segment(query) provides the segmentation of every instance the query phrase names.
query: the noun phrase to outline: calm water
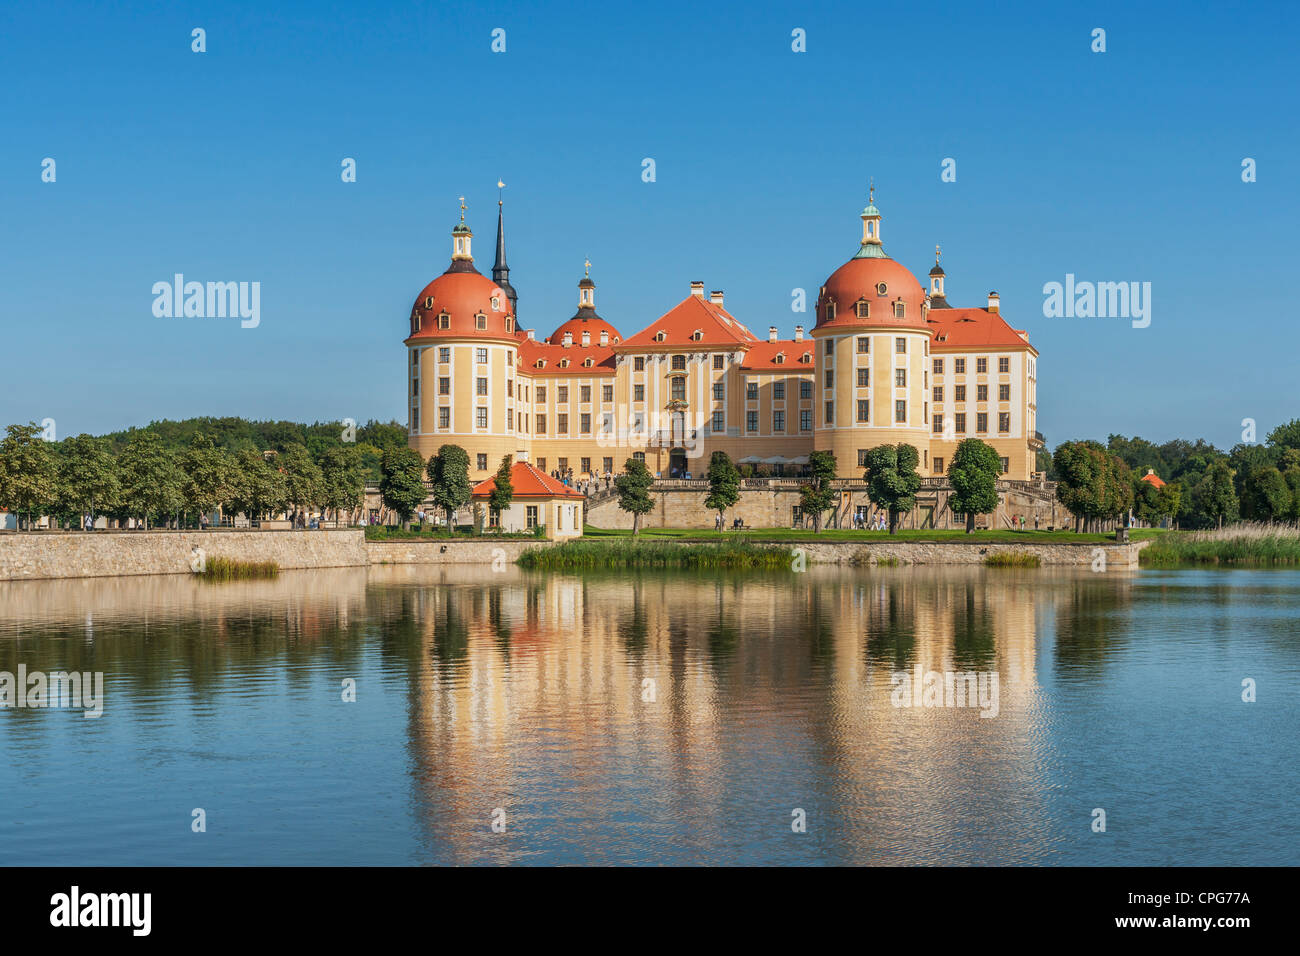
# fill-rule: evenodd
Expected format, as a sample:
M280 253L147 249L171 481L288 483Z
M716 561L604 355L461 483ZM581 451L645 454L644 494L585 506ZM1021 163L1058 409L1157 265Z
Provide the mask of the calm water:
M107 702L98 721L71 710L0 710L0 864L807 863L920 864L1300 864L1296 719L1300 701L1300 574L1290 571L1083 573L970 569L811 569L807 574L589 576L383 567L284 574L278 581L209 585L182 576L0 584L0 671L103 670ZM997 672L999 714L983 719L975 709L893 706L891 673L923 670ZM1107 833L1090 832L1093 808L1106 810ZM1242 703L1242 679L1255 679L1259 701ZM192 809L206 811L207 833L191 833ZM807 833L792 832L794 809L806 812ZM342 702L344 680L356 680L356 702ZM492 832L495 809L504 810L506 833Z

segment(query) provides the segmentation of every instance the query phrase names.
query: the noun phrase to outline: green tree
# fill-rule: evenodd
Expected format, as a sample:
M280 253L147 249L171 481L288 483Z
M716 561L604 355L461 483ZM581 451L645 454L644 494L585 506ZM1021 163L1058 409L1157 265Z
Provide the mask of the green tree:
M58 469L58 496L65 507L76 513L79 528L82 515L88 515L92 527L100 508L112 507L120 488L117 472L117 464L110 452L106 440L84 434L63 441Z
M1168 517L1171 523L1175 521L1180 510L1183 493L1183 487L1181 482L1167 482L1159 491L1157 515L1161 517Z
M299 510L307 510L320 505L323 494L323 475L306 446L299 443L289 443L274 462L283 476L287 503Z
M456 510L468 504L472 497L473 485L468 476L469 464L468 454L458 445L444 444L428 462L427 473L432 485L432 497L436 505L444 509L449 533L454 533L454 517Z
M340 512L347 510L350 516L357 508L362 507L364 501L365 475L359 451L352 445L340 445L325 448L319 455L319 464L321 472L321 505L332 512L335 520L339 519Z
M231 514L243 513L251 520L261 521L269 514L274 514L287 508L289 501L286 478L278 466L278 462L268 461L265 455L253 448L248 448L233 456L229 486L231 491L227 502Z
M181 492L186 508L204 514L214 510L231 496L234 469L232 459L215 445L211 438L201 433L196 433L190 442L190 446L181 457L180 466L184 476L182 481Z
M996 450L978 438L968 438L959 442L949 463L948 476L952 489L948 504L955 513L964 514L967 534L974 532L976 515L994 513L998 505L996 482L1001 470L1000 460Z
M1293 498L1291 490L1281 471L1269 465L1252 475L1252 494L1255 504L1255 519L1266 521L1286 521L1292 513Z
M171 516L184 507L181 492L182 474L174 456L164 448L163 442L157 434L149 431L136 431L130 437L118 458L119 479L121 486L120 497L123 509L132 516L142 518L147 529L153 516Z
M821 533L823 513L834 504L834 491L831 484L836 475L836 460L833 453L826 451L812 451L809 456L809 479L800 489L801 508L805 514L812 514L815 533Z
M724 451L714 451L711 456L706 476L709 482L710 491L704 503L707 508L717 511L719 527L725 527L725 511L729 508L734 507L740 498L740 474L730 457Z
M383 456L381 468L382 473L379 488L383 503L398 514L404 528L409 528L411 516L425 499L427 492L423 479L425 463L419 453L408 447L386 449Z
M1053 462L1058 477L1057 498L1075 518L1077 532L1085 529L1085 523L1103 514L1103 504L1107 453L1098 443L1089 441L1065 442L1054 451Z
M633 515L633 536L639 535L640 516L653 510L654 503L648 491L655 480L642 460L630 457L625 463L623 473L616 477L614 483L620 509Z
M868 487L868 496L872 503L887 510L889 518L889 534L896 534L899 514L910 512L915 505L915 495L920 486L920 477L916 470L919 463L919 454L913 446L903 443L896 445L880 445L868 452L864 478Z
M26 529L31 530L33 511L39 516L54 503L58 482L56 459L52 447L42 438L43 430L35 421L25 425L13 424L7 427L5 439L0 440L0 503L16 514L26 514Z
M1268 445L1283 449L1300 450L1300 419L1294 419L1286 423L1276 426L1267 436Z
M1225 520L1230 522L1236 519L1239 512L1239 504L1233 481L1233 475L1226 461L1221 459L1212 464L1198 487L1198 496L1205 513L1218 527L1222 527Z
M1151 482L1139 479L1134 482L1134 509L1135 517L1140 521L1154 526L1159 523L1160 517L1163 513L1162 504L1162 488L1158 488Z
M488 497L488 506L498 517L507 510L513 500L514 492L511 476L511 471L513 463L512 456L506 454L502 459L493 480L493 488Z

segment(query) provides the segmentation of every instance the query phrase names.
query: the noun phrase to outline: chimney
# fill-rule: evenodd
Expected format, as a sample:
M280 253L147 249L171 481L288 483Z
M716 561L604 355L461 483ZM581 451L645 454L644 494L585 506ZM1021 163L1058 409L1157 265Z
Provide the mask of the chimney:
M776 326L769 326L768 341L774 344L778 339L778 331Z
M691 295L696 297L703 298L704 296L704 283L701 281L692 281L690 285L691 287Z
M991 291L988 296L988 306L987 311L994 313L998 313L1000 300L997 291Z
M581 341L582 343L582 347L587 348L590 344L590 331L582 331L582 337Z
M572 345L573 341L572 332L565 332L562 338L562 344L564 347L568 347Z
M804 329L803 325L796 325L794 339L797 343L803 341Z
M527 339L531 341L535 341L535 329L526 329L526 335Z
M602 347L608 345L608 331L601 330L600 335L599 342Z
M714 304L720 307L723 306L724 298L724 292L721 290L713 290L710 295L710 301Z

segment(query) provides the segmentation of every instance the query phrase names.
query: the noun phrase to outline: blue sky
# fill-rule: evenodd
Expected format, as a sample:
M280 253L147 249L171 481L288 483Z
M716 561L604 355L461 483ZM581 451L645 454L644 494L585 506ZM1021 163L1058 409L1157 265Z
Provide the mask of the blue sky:
M977 306L996 288L1006 317L1040 349L1039 426L1051 442L1118 433L1235 443L1248 416L1261 431L1300 415L1295 385L1300 330L1290 308L1298 206L1295 46L1298 14L1292 5L966 4L368 4L101 3L6 6L0 28L0 423L54 417L60 436L202 414L307 420L402 418L407 315L417 292L447 266L458 195L466 195L481 271L491 268L497 178L505 179L509 260L523 324L545 336L573 312L584 257L591 257L600 313L630 334L684 298L692 279L726 291L728 309L753 328L811 326L812 314L791 312L791 289L816 287L856 250L868 177L875 177L887 251L923 279L942 243L950 302ZM1070 273L1083 280L1151 282L1152 325L1136 330L1124 319L1045 319L1042 286ZM261 282L261 322L154 317L152 285L179 272L194 280ZM340 181L342 158L357 159L357 183ZM207 53L190 52L192 28L206 29ZM1241 182L1242 158L1257 160L1258 182ZM44 157L56 159L57 182L40 182ZM941 161L957 160L957 182L940 181ZM1090 51L1093 28L1106 29L1106 53ZM807 53L791 52L793 28L806 30ZM506 53L491 52L491 31L506 29ZM656 160L656 182L641 181L644 157Z

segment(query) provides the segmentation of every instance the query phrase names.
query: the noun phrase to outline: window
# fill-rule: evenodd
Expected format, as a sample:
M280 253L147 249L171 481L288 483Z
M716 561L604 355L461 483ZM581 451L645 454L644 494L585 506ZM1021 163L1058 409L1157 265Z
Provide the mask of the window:
M605 434L612 434L614 427L614 414L609 412L604 412L601 416L601 431Z
M612 402L614 399L614 385L602 385L602 402Z
M419 371L419 358L420 350L414 349L410 351L411 357L411 364L413 367L413 374L418 375Z
M897 318L901 318L905 317L905 303L900 300L894 301L894 316Z
M943 429L943 415L936 412L933 418L932 429L933 434L941 434Z
M721 412L714 412L712 416L712 422L711 429L714 434L721 434L725 429L725 413Z
M488 362L488 349L480 347L475 349L475 362L481 364Z
M478 377L476 380L476 395L488 395L488 380L484 377Z
M636 356L634 359L634 371L643 371L645 366L645 360L643 356Z
M800 399L812 399L812 382L806 379L800 381Z
M888 290L887 283L881 282L877 284L876 290L879 296L883 296L887 295Z
M956 385L954 388L954 401L958 402L962 402L966 401L966 385Z
M857 421L861 423L867 422L869 418L869 400L857 400Z
M976 416L976 429L977 433L986 433L988 429L988 414L980 412Z
M933 459L933 473L942 475L944 472L944 459L941 457L937 457Z
M998 373L1009 373L1009 357L998 357Z
M954 361L954 370L955 374L964 374L966 371L966 360L963 358L956 358Z
M559 386L557 389L557 402L560 404L568 404L569 398L569 390L567 386Z
M824 407L824 423L830 425L834 423L834 401L826 401Z
M1001 472L1004 474L1009 471L1009 458L1004 456L999 458Z
M537 460L537 468L542 471L546 473L547 463L547 457L539 457Z
M712 360L714 370L722 370L724 367L725 356L722 354L714 354Z
M438 395L450 395L450 381L449 377L440 377L438 381Z
M633 385L633 401L638 402L644 401L644 393L645 387L641 384Z
M449 314L443 313L438 316L438 326L440 330L449 330Z
M536 432L539 434L545 434L547 430L547 420L545 415L540 414L536 416Z
M590 457L582 457L580 460L580 467L581 473L591 474L591 461Z
M513 409L506 409L506 416L507 420L506 425L507 431L513 430L514 425L513 422Z
M988 399L988 385L981 384L977 386L977 401L982 402L986 402Z
M445 429L449 428L449 415L450 409L446 407L438 408L438 428Z
M857 449L857 466L861 468L866 468L869 451L868 449Z
M944 359L940 358L935 358L932 363L933 373L939 375L944 373Z
M637 451L632 453L632 458L637 461L643 463L645 462L645 452L641 451Z
M896 354L905 354L907 351L907 341L905 337L896 337L895 346Z
M756 432L758 429L758 412L751 410L746 413L746 430L749 432Z
M535 528L538 524L538 506L532 505L526 506L526 528L531 529Z
M557 417L557 434L566 435L568 434L568 414L559 414Z
M966 413L958 413L954 415L954 431L958 434L966 434Z
M999 413L998 422L998 430L1002 433L1009 433L1011 423L1010 419L1011 419L1010 413L1003 412Z
M865 388L869 387L869 369L865 368L860 368L856 370L856 382L858 388Z
M934 386L932 390L932 401L937 404L943 402L944 389L943 386Z
M773 412L773 432L785 432L785 412L781 410L777 410Z
M869 303L865 301L860 301L856 303L856 314L858 318L869 318ZM861 349L860 350L865 351L865 349Z
M488 428L488 410L484 407L479 407L475 409L476 415L476 427L481 428Z
M476 464L477 470L483 471L487 469L488 465L488 457L486 453L478 453L476 456Z
M824 384L826 388L833 388L834 374L833 369L826 369L824 373Z
M411 421L411 430L418 433L419 431L419 408L415 406L412 410Z
M513 352L507 351L506 354L506 364L509 368L513 366ZM507 318L507 324L509 321Z
M439 347L439 363L450 363L450 347Z
M832 356L834 351L834 338L828 338L824 340L824 355L828 357Z
M476 330L486 330L487 326L486 321L486 316L482 314L475 315Z
M905 423L907 419L906 400L895 400L895 423Z
M536 400L538 404L543 404L546 402L547 394L547 388L543 385L536 386Z
M506 394L508 398L513 396L513 379L507 379L506 384Z
M671 387L670 392L672 400L684 401L686 397L686 377L678 375L670 380Z
M608 474L613 472L613 457L604 457L602 461L603 472Z
M976 363L976 374L987 374L987 358L977 358Z
M580 434L590 434L591 430L591 415L588 413L582 413L580 416Z
M592 394L591 386L580 386L580 402L585 404L591 402Z
M1000 384L998 387L998 400L1004 402L1010 400L1010 384Z
M812 430L811 410L800 410L800 432L807 432Z
M673 371L684 371L686 367L686 359L684 355L673 355L671 359L671 366Z
M907 370L904 368L899 368L894 370L895 388L906 388L907 380Z
M412 379L412 396L418 396L419 392L419 381L418 377Z
M857 352L860 354L865 354L869 352L869 347L870 341L869 337L863 336L857 338ZM865 303L861 303L861 305L865 305Z
M567 457L560 457L558 460L558 470L561 476L567 475L568 471L568 461Z
M748 381L746 384L746 401L756 401L758 398L758 383L753 381Z
M826 321L830 321L834 319L836 315L836 305L834 301L827 301L824 312Z
M712 395L714 401L723 401L725 397L725 387L724 383L719 382L712 385Z

